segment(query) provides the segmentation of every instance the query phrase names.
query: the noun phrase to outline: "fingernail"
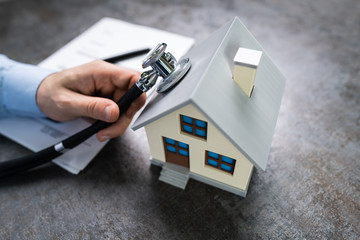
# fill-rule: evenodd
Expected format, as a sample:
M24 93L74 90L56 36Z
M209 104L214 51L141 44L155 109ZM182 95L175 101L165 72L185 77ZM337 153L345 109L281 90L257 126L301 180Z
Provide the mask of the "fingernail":
M99 140L102 142L107 140L111 138L110 137L106 135L101 135L103 136L99 136Z
M107 121L111 121L111 114L112 110L111 112L111 106L107 106L105 109L105 118Z

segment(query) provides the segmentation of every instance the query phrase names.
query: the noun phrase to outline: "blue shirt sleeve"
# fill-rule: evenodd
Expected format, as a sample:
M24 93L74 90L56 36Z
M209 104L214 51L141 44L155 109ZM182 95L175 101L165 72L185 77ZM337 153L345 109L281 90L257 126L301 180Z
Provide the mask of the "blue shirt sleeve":
M42 80L55 71L38 67L33 65L20 63L12 60L1 54L0 55L0 117L13 116L24 116L43 117L45 116L39 109L36 103L36 95L37 89Z

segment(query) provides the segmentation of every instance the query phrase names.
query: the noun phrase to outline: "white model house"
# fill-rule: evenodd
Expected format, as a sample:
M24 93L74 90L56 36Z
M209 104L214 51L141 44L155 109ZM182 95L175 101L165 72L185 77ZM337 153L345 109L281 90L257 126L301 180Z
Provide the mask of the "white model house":
M242 196L246 195L254 166L259 169L265 170L283 93L285 85L285 79L278 69L267 55L259 44L237 17L231 22L225 25L204 41L194 46L184 57L190 58L192 65L191 69L180 83L168 93L153 95L144 110L134 124L133 129L145 128L152 156L151 162L163 168L159 179L168 183L184 189L189 178L194 179ZM240 85L245 81L245 89ZM235 57L239 50L240 56Z

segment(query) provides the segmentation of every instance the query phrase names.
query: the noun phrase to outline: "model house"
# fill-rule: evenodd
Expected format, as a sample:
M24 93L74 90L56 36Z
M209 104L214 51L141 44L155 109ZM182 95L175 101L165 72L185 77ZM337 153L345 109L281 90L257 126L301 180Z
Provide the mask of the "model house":
M285 79L260 45L237 17L231 22L225 25L204 41L195 45L184 57L190 58L192 65L191 69L180 83L169 92L163 94L157 93L149 98L149 102L133 126L134 130L144 127L147 135L151 153L151 160L153 164L162 166L162 171L159 179L170 184L184 189L190 177L194 179L242 196L246 195L254 167L265 170L285 85Z

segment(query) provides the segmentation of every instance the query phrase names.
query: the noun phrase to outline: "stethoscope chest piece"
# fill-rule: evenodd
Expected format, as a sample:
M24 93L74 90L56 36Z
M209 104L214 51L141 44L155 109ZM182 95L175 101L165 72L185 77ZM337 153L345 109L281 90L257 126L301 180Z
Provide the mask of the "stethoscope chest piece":
M191 61L187 58L177 61L174 56L170 53L165 51L167 45L164 43L160 43L150 52L148 54L144 60L142 66L143 68L152 67L153 71L155 71L157 75L163 77L157 89L157 92L165 92L169 90L177 84L185 75L189 70L191 66Z

